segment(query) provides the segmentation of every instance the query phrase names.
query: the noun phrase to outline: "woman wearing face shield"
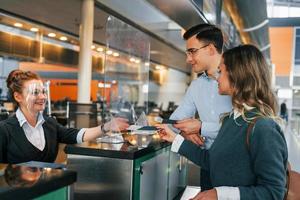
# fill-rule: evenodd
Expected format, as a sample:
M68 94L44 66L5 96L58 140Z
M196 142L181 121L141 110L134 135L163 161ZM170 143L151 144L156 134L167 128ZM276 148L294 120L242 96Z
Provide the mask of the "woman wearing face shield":
M9 75L6 81L9 92L17 108L16 114L10 117L6 120L0 122L0 163L18 163L30 161L34 161L53 162L56 158L58 151L58 144L61 143L71 144L94 140L96 138L100 136L103 131L101 128L105 130L109 128L114 131L124 130L129 126L126 119L116 118L111 121L106 123L102 126L80 129L68 128L61 126L55 119L43 115L47 98L47 92L40 77L36 74L30 71L14 70Z

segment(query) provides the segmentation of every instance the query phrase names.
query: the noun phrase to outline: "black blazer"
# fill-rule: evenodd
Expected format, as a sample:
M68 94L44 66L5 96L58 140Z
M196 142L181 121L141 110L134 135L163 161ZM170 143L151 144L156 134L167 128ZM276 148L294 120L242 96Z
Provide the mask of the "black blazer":
M19 163L23 162L34 161L53 162L56 158L58 151L58 143L63 143L72 144L77 143L76 137L79 131L78 129L68 128L61 126L55 119L45 116L44 117L45 121L42 126L44 131L45 139L46 143L43 151L41 151L29 142L26 136L15 115L5 120L0 122L0 163Z

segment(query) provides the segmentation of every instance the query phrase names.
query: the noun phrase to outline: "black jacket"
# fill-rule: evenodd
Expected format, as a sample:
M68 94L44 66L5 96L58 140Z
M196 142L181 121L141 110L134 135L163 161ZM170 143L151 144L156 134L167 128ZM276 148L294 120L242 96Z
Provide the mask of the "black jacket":
M76 138L79 130L71 128L67 128L60 125L55 119L45 116L44 117L45 121L42 126L43 126L46 144L44 149L45 150L41 151L33 145L27 140L26 136L15 115L5 120L0 122L0 163L18 163L30 161L34 161L53 162L56 158L58 151L58 143L62 143L73 144L77 142Z

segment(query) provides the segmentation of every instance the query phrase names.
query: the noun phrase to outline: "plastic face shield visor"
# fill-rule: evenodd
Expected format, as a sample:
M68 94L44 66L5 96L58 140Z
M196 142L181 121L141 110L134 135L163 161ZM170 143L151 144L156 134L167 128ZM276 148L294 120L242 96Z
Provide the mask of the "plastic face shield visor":
M38 103L42 104L41 103L45 105L48 94L48 91L46 85L41 82L36 82L38 83L32 83L28 85L27 90L27 94L26 98L27 108L29 111L34 112L34 106L37 102Z
M45 84L41 82L42 83L32 83L29 85L28 86L27 91L27 95L30 95L34 97L38 97L40 94L46 96L46 98L48 93L47 89L46 84Z

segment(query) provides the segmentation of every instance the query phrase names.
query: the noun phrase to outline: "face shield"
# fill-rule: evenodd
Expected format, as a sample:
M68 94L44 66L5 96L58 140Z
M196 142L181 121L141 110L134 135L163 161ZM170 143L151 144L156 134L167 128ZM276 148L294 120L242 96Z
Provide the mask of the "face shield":
M26 107L29 112L33 114L38 113L36 112L42 111L44 110L47 98L47 93L48 93L46 85L41 82L36 82L34 83L30 83L26 89L27 89L26 100Z

